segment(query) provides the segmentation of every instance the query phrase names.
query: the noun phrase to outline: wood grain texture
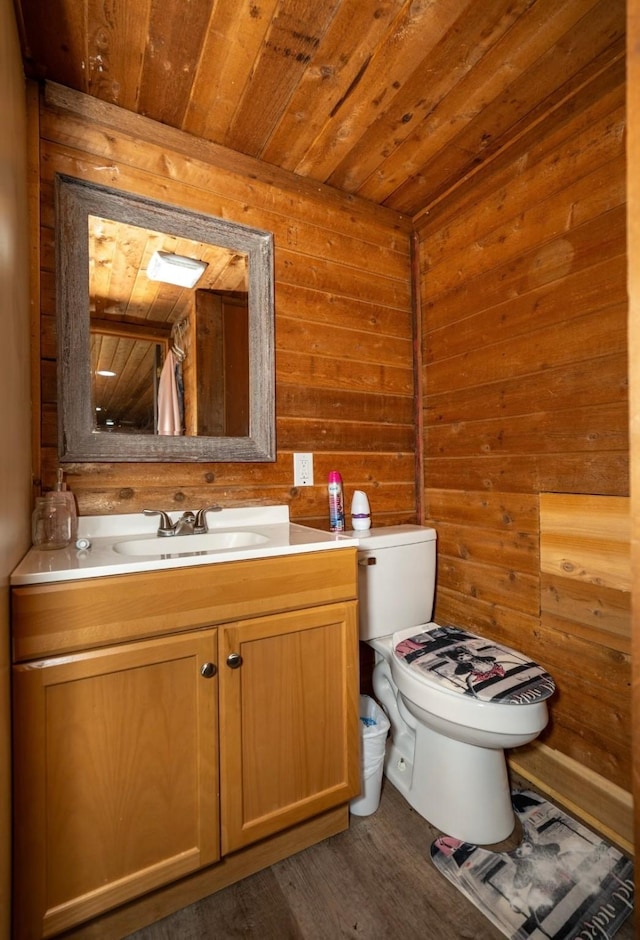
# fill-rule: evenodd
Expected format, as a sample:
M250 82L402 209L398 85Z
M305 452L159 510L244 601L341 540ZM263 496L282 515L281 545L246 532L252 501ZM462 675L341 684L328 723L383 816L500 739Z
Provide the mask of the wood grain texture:
M372 493L371 501L381 520L415 521L412 331L409 258L409 221L390 211L309 184L299 178L195 138L61 88L48 85L41 112L43 247L42 324L46 341L42 361L42 479L45 486L56 469L55 439L51 432L56 413L54 315L52 182L57 171L97 182L117 182L119 188L242 222L275 233L276 315L277 460L274 466L210 463L193 476L185 465L168 465L160 477L153 468L132 464L123 472L113 465L70 464L67 468L69 484L77 498L80 513L123 511L125 503L139 511L151 502L168 505L188 482L190 492L184 494L195 506L259 498L289 504L293 516L328 526L325 481L330 470L340 468L345 482L346 502L354 489L388 488L378 505ZM294 489L291 453L296 451L314 452L316 486Z
M640 174L637 169L640 164L640 109L636 96L630 96L628 103L628 136L627 140L628 172L628 242L629 260L628 283L630 305L629 318L631 490L631 519L632 603L633 624L637 624L640 617L640 481L640 373L637 366L640 361ZM640 82L640 11L634 4L627 4L628 57L628 79L631 87ZM633 790L635 798L634 830L636 845L640 843L640 727L636 720L632 729L633 769ZM632 635L633 666L632 683L633 716L640 714L640 634L636 627ZM636 869L636 886L640 885L640 875Z
M300 0L265 0L259 4L232 0L202 0L186 17L177 9L146 0L132 13L126 5L77 4L72 0L52 0L45 13L37 0L18 0L23 54L28 76L41 76L176 129L318 182L413 215L444 196L463 179L497 160L511 140L536 132L548 113L565 111L572 97L600 78L611 62L624 63L625 0L494 0L488 9L468 0L432 3L413 0L382 0L374 5L351 0L332 0L319 5Z
M281 862L235 886L228 888L161 921L131 934L128 940L197 940L204 935L227 937L236 935L263 940L333 940L337 937L360 937L369 940L385 937L428 938L432 940L499 940L503 935L454 886L439 874L428 857L429 845L440 833L411 809L396 790L385 780L379 809L371 817L352 817L349 830ZM632 918L624 924L616 935L619 940L632 940L634 933ZM532 787L521 775L511 775L514 787Z
M326 551L289 557L262 558L258 561L242 561L155 572L130 574L45 585L13 588L14 636L14 662L67 652L99 647L123 641L177 632L258 615L301 609L312 604L355 600L356 550L348 548L337 552Z
M623 653L629 653L631 646L630 618L631 614L631 597L629 593L601 585L596 586L577 580L543 574L540 581L541 605L547 625L557 623L556 629L587 639Z
M629 693L631 680L630 551L629 498L608 496L586 496L544 493L540 496L541 626L539 641L548 669L560 680L564 677L553 718L556 740L564 739L563 752L602 773L606 767L608 779L631 791L631 769L628 743L631 725L631 702Z
M627 656L625 601L605 588L590 599L576 581L559 594L553 576L535 570L538 530L520 499L546 493L629 495L627 364L634 379L637 265L631 265L632 343L627 357L626 185L635 194L637 101L625 96L624 1L567 0L560 3L492 3L490 13L467 0L433 4L404 0L380 0L372 17L368 5L349 0L310 12L318 29L303 33L320 41L286 77L288 59L269 46L271 36L287 34L288 21L273 22L286 3L239 4L234 0L204 3L184 28L157 3L139 3L135 17L119 4L108 23L103 7L55 0L56 8L22 0L27 71L63 84L47 86L41 114L41 247L40 294L42 359L35 365L43 400L34 421L36 489L55 480L56 381L51 180L58 170L199 208L273 231L282 254L277 290L278 459L273 466L135 467L72 465L67 471L82 512L140 511L149 501L172 508L261 498L288 503L295 518L326 527L326 473L342 469L347 503L353 487L367 490L377 524L419 521L417 507L443 531L438 597L438 615L481 628L537 656L542 600L550 657L559 635ZM578 717L593 704L582 688L551 732L554 745L599 772L627 773L621 734L610 752L606 725L583 732ZM406 421L413 393L407 238L412 225L369 201L372 197L409 210L420 233L422 372L424 426L413 439ZM235 110L251 108L253 66L274 87L266 62L284 78L277 121L272 108L246 147L259 148L263 163L232 149ZM315 451L316 486L298 490L292 486L292 450ZM424 429L424 493L415 494L413 445ZM618 704L624 704L625 659L613 671ZM628 718L612 701L606 707L617 732ZM628 58L633 78L637 71L637 35L633 32ZM628 175L624 139L628 119L631 133ZM629 231L637 235L637 212L629 212ZM631 27L638 17L627 4Z
M547 747L631 792L630 621L628 411L624 111L624 71L619 61L588 77L568 100L551 109L537 129L506 146L494 162L420 216L425 443L425 514L439 532L436 620L466 625L531 655L553 674L558 690L550 705L551 722L539 738Z
M16 817L20 822L20 836L16 841L14 920L16 937L49 936L216 861L220 855L217 782L218 771L216 682L209 683L200 676L200 664L217 659L215 630L167 637L16 667L14 674L15 727L32 730L15 750Z
M277 856L262 853L269 840L290 832L289 850L301 847L294 830L348 803L360 790L360 750L355 549L348 549L321 574L319 557L262 559L248 566L182 570L170 585L165 572L145 585L136 578L78 582L20 598L35 604L25 618L40 635L39 650L49 645L45 657L22 662L13 668L16 802L15 937L20 940L54 935L100 916L104 912L212 869L211 884L221 885L229 875L214 871L218 865L240 877ZM236 865L238 852L257 843L256 856ZM73 652L63 649L71 632ZM233 856L229 867L220 857Z
M221 696L220 703L221 741L220 768L222 850L225 855L347 801L359 792L360 762L356 603L351 602L236 622L220 629ZM233 670L224 666L230 653L242 655L242 668Z
M88 924L67 932L66 937L76 940L119 940L142 926L150 924L202 899L213 896L223 889L285 858L347 829L349 825L349 813L347 805L315 817L306 822L223 859L219 864L192 875L136 901L109 912Z
M62 461L198 461L272 461L275 457L273 236L268 232L234 224L203 214L180 214L177 208L155 200L140 199L108 187L97 187L75 178L57 175L54 184L56 219L56 306L59 450ZM95 227L102 232L100 239L109 242L111 225L100 225L103 218L143 233L142 238L123 236L133 251L135 241L151 257L154 242L197 258L203 255L199 245L207 242L227 249L207 257L215 284L218 266L246 273L248 334L245 357L249 378L247 393L247 425L239 435L217 433L176 435L153 433L156 422L151 418L151 433L134 433L143 428L136 423L120 425L118 403L123 399L121 384L133 385L127 371L115 375L109 414L115 433L109 433L95 412L107 412L107 395L98 368L116 365L96 358L90 310L106 302L109 310L118 296L122 302L144 302L147 289L155 295L158 286L137 268L147 268L135 251L136 259L127 261L125 275L120 271L126 260L120 257L117 264L89 254L97 240L92 234ZM99 297L90 277L88 304L86 271L102 266L115 291ZM147 382L158 367L150 350ZM183 243L181 236L163 242L160 232L191 237ZM173 303L178 320L184 324L185 308ZM140 278L148 287L137 292L135 286ZM78 233L87 231L91 237L78 237ZM158 411L152 400L151 415ZM194 294L186 302L194 304ZM162 319L159 312L149 314Z
M629 593L631 582L630 559L630 535L629 500L622 497L607 497L549 494L540 495L540 559L542 572L566 578L575 578L596 587L602 586Z

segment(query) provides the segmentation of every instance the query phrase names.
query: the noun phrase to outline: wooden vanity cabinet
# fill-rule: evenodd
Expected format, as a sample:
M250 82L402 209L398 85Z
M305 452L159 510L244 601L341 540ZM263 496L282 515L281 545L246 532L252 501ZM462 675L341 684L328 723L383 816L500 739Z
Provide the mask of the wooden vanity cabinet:
M205 679L200 672L202 664L217 661L216 630L120 645L14 667L15 789L15 932L18 937L52 936L114 906L219 859L218 814L217 678Z
M348 800L359 792L358 686L354 666L355 605L351 603L326 606L238 622L220 629L220 741L222 852L227 854ZM234 666L239 655L242 661L237 669L225 665L231 656Z
M15 660L27 649L37 656L14 663L14 764L15 798L14 930L17 940L54 936L152 892L252 850L263 851L268 838L349 801L359 791L359 752L355 551L344 550L285 558L182 569L179 629L167 633L167 608L175 604L176 570L13 589ZM55 650L56 641L74 647L70 622L96 643L91 649ZM242 603L230 605L244 615L230 620L229 597L241 589ZM146 599L142 607L122 601L133 590ZM319 569L334 578L310 586ZM93 611L91 625L83 622L82 608ZM114 643L117 619L121 642ZM192 597L191 615L184 607Z

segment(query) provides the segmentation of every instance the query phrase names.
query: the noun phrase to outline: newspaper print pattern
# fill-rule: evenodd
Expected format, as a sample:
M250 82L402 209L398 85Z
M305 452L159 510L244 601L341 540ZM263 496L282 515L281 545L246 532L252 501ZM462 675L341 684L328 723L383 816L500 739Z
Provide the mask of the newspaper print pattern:
M395 653L404 663L431 678L436 678L448 688L488 702L510 704L528 704L548 698L555 690L553 679L542 667L515 651L455 627L443 626L404 639L395 646Z

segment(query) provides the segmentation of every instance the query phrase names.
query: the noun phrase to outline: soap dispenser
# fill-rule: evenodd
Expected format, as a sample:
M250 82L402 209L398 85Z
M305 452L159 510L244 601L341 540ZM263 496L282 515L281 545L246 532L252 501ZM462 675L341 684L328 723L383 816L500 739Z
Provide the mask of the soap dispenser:
M71 535L71 542L75 543L77 536L77 529L78 525L76 503L72 492L67 488L67 484L63 480L63 470L58 467L57 474L57 480L54 489L54 493L59 494L53 498L65 504L70 519Z
M53 550L65 548L71 541L71 535L72 529L69 508L64 493L55 490L47 493L43 496L36 498L35 507L32 518L32 537L34 548L42 550Z

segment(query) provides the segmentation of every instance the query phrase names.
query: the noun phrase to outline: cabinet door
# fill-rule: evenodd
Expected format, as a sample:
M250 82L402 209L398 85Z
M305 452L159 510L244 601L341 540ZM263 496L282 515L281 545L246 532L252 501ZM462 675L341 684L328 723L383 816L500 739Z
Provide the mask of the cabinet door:
M15 937L46 937L218 859L219 849L217 731L217 676L202 675L202 665L216 662L216 631L208 630L45 660L14 667L15 829Z
M347 801L359 792L358 639L355 603L342 603L234 623L220 628L220 729L222 850L225 854Z

